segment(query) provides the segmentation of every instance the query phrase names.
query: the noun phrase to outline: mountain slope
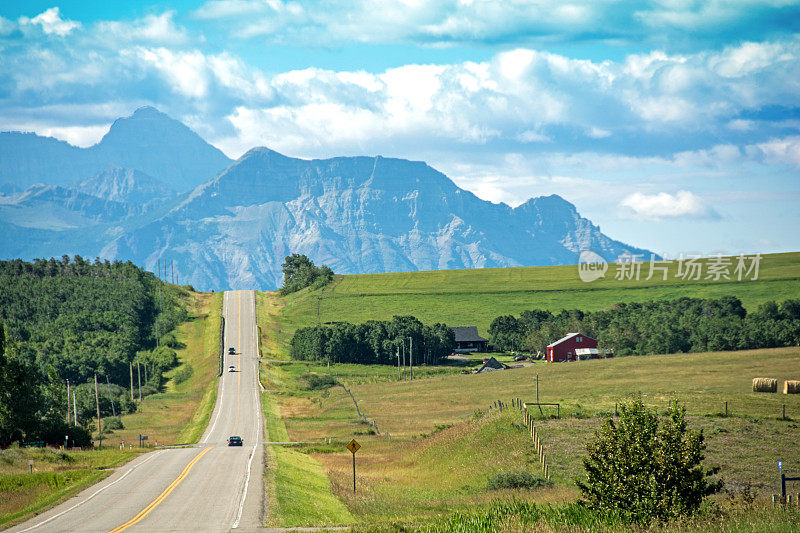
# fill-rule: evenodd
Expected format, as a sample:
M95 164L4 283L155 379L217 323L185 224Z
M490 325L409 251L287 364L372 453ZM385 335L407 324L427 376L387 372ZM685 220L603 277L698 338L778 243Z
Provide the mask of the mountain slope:
M8 132L0 133L0 188L21 191L36 183L64 185L84 179L112 165L134 169L154 177L178 192L188 191L212 177L231 162L221 151L207 143L188 127L151 107L138 108L130 117L118 119L99 143L89 148L79 148L57 140L28 133Z
M175 197L176 193L160 181L142 172L136 170L112 165L89 178L72 183L68 188L103 199L129 205L129 213L143 213Z
M160 258L176 261L176 268L198 288L256 287L273 289L280 285L282 259L291 252L304 253L317 262L326 263L339 273L360 273L559 264L576 263L580 251L588 247L611 261L624 252L643 254L650 253L607 238L591 222L580 217L573 205L557 196L534 199L516 208L484 201L457 186L444 175L423 163L379 157L346 157L323 160L292 159L265 148L251 150L214 179L194 190L186 199L162 217L114 239L101 251L104 256L125 257L150 264Z

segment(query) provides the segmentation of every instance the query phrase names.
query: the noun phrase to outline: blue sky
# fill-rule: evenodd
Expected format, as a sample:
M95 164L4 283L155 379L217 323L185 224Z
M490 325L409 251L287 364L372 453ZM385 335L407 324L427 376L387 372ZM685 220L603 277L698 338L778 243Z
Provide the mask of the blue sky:
M252 146L266 146L296 157L378 154L426 161L484 199L516 205L533 196L559 193L612 237L670 255L763 252L800 250L800 9L800 1L769 0L703 1L483 1L286 2L279 0L213 0L205 2L35 2L0 3L0 130L34 131L86 147L98 141L114 119L148 103L184 122L235 159Z

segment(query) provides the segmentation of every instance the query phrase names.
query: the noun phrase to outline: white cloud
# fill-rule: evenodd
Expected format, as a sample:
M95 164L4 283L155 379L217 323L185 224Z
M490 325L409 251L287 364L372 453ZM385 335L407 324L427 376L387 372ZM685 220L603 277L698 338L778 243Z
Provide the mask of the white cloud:
M460 43L505 43L550 45L563 42L592 41L611 44L630 43L661 46L665 43L710 42L715 44L750 39L777 33L788 35L793 30L782 21L798 14L796 3L766 2L759 0L739 0L735 2L677 2L616 0L607 2L592 0L573 0L555 3L538 0L515 0L511 2L448 0L429 2L402 0L323 0L310 7L300 2L277 0L208 0L194 12L195 18L225 23L233 38L264 37L273 42L309 45L353 43L399 43L408 42L437 44Z
M28 24L41 26L42 30L48 35L55 34L62 37L66 36L76 29L81 27L80 23L75 21L62 19L60 15L60 11L58 7L53 7L30 19L26 17L21 17L19 21L23 25Z
M167 11L159 15L150 14L131 22L121 21L100 21L97 28L99 33L117 41L129 42L133 41L169 45L178 45L187 43L190 39L186 29L176 24L173 19L175 11Z
M791 136L780 139L772 139L764 143L760 143L755 146L747 147L745 150L752 154L760 152L767 161L771 163L787 164L795 167L800 170L800 136Z
M652 194L637 192L626 197L620 203L620 207L628 209L634 218L649 220L659 220L666 218L712 219L719 218L718 214L699 197L690 191L682 190L674 194L663 192Z
M138 48L137 53L138 57L145 63L153 66L167 81L173 90L185 97L193 99L201 99L207 97L209 84L209 70L207 66L206 56L198 51L186 52L175 52L163 47L157 48Z

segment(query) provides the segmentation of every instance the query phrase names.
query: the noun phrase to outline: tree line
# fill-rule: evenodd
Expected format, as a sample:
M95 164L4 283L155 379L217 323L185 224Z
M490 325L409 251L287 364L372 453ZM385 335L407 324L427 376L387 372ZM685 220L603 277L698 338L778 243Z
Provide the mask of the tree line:
M654 300L638 303L620 303L598 311L565 310L555 313L545 310L524 311L519 316L505 315L495 318L489 329L492 343L502 350L514 349L545 353L547 345L571 332L580 332L598 340L599 347L612 349L616 355L647 355L651 354L734 350L800 345L800 299L790 299L779 303L772 301L760 305L755 312L748 313L738 298L727 296L718 299L684 298L669 300Z
M405 355L407 362L411 356L416 364L432 364L451 353L456 345L453 331L444 324L425 325L413 316L395 316L389 321L370 320L362 324L337 323L301 328L296 331L291 341L290 357L298 360L323 361L335 363L384 364L397 364L398 352Z
M0 321L3 331L3 344L0 359L0 446L17 440L43 440L54 443L63 442L64 435L73 432L77 442L82 427L86 439L94 414L94 374L101 384L100 404L103 416L126 413L136 409L130 398L130 364L134 369L136 385L142 372L144 394L156 392L162 384L164 372L178 364L175 348L180 346L172 330L189 317L182 300L189 296L185 290L165 284L153 274L142 270L130 262L89 261L79 256L47 259L0 261ZM75 397L73 404L78 410L78 427L66 428L66 380L70 381Z

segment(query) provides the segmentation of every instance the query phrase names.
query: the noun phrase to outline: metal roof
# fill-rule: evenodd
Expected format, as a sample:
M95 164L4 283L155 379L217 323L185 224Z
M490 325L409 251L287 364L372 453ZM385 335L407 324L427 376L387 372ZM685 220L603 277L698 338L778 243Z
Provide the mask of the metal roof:
M488 342L488 339L479 336L477 330L477 326L470 326L466 327L451 327L455 335L455 342Z
M582 335L584 337L594 340L596 339L594 339L585 335L583 335L579 332L573 332L575 333L570 333L568 334L564 337L552 343L547 345L548 348L553 347L573 337L578 335Z

